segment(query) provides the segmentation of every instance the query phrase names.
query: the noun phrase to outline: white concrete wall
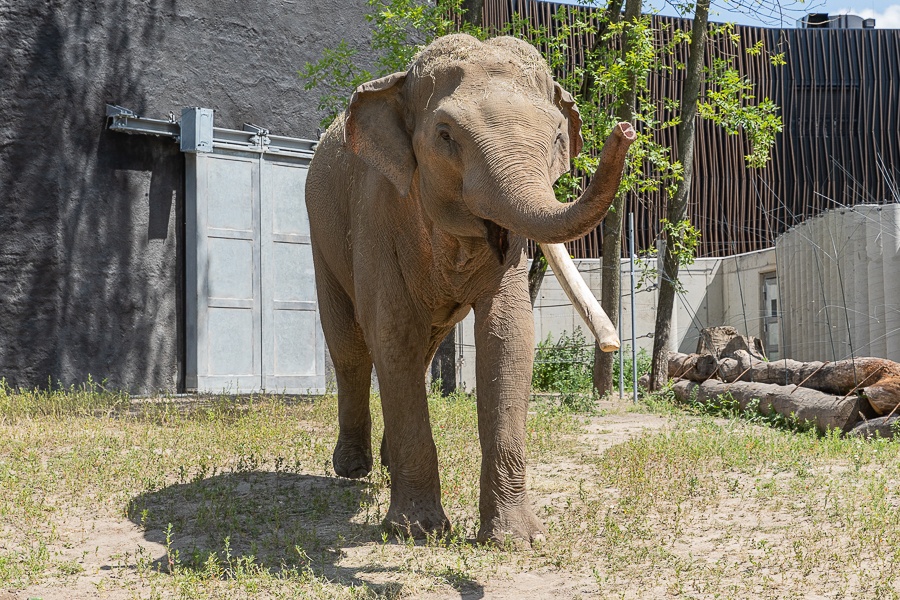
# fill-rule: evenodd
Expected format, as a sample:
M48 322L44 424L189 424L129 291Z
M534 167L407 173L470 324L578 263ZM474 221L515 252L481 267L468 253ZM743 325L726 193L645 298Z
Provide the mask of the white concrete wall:
M673 322L672 349L687 352L695 351L700 329L709 326L729 324L744 332L744 323L748 323L750 335L760 335L761 287L762 273L774 271L774 249L725 259L699 259L692 265L681 270L679 278L686 292L677 296ZM555 340L564 332L580 329L590 344L593 340L551 271L547 271L534 309L535 345L551 334ZM655 327L657 286L652 285L635 293L635 343L638 349L652 350L653 341L651 335ZM459 384L472 391L475 385L474 315L470 314L457 328L457 345L459 360ZM630 350L632 344L630 282L629 262L623 259L620 273L623 289L621 331L622 347ZM598 299L601 288L601 262L597 259L574 261ZM639 281L641 273L635 272L635 282Z
M762 251L753 252L719 259L720 271L716 289L710 289L709 294L721 299L721 312L714 314L716 318L710 320L709 325L726 325L735 327L740 333L764 339L764 328L763 285L765 277L776 272L777 261L774 249L767 249Z

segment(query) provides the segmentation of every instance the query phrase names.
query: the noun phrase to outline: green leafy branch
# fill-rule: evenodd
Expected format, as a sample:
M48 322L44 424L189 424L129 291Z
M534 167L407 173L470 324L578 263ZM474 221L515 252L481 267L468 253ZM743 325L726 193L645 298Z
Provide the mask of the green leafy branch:
M687 219L674 223L666 219L661 220L662 233L669 251L673 254L680 268L694 264L697 249L701 239L701 232L690 223ZM659 277L659 262L662 258L658 256L657 247L642 250L636 260L640 273L637 289L644 289L656 283ZM685 293L685 289L679 281L674 281L674 285L677 293Z

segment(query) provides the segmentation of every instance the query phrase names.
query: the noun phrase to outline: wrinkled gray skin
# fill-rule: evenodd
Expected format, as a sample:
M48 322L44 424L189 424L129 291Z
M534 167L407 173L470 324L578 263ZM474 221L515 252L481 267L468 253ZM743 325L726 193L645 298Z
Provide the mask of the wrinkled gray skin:
M372 469L371 422L369 407L370 376L373 362L379 379L385 426L381 460L390 468L391 498L386 523L415 535L448 529L449 519L441 504L436 448L431 434L424 373L440 341L473 307L475 312L478 426L482 453L479 540L501 542L509 538L531 542L543 536L543 527L532 511L526 490L525 427L533 358L533 320L527 285L525 248L526 236L541 242L562 242L590 232L604 216L620 179L630 133L621 127L610 137L597 175L580 200L564 206L555 200L551 186L581 148L580 119L571 97L554 83L544 62L530 45L510 37L481 42L462 34L437 39L418 56L409 70L359 86L346 111L323 136L309 170L306 192L321 319L337 377L340 431L332 462L338 476L363 478Z

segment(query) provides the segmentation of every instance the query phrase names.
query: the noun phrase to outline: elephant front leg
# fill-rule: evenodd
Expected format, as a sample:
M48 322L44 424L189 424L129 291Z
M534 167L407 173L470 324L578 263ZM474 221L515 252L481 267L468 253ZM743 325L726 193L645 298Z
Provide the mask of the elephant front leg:
M526 488L526 420L532 372L534 331L532 311L524 266L507 271L498 294L476 303L476 376L479 437L482 451L479 510L481 523L477 540L502 544L508 540L522 540L528 543L544 540L544 527L532 510Z
M391 503L385 519L386 526L401 534L420 538L431 532L441 533L450 530L450 521L442 505L436 446L432 437L422 364L426 352L427 328L417 328L410 316L413 311L400 312L395 310L403 304L397 301L383 305L377 319L379 330L373 334L378 340L372 345L380 392L385 427L383 449L389 456Z

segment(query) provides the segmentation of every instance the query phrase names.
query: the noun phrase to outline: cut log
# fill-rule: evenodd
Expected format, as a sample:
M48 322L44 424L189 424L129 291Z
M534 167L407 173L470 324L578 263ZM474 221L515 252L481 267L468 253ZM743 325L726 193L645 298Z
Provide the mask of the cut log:
M680 380L672 386L676 396L680 401L706 403L728 394L738 402L742 411L754 409L766 415L775 413L787 417L795 417L800 423L811 422L821 433L836 428L846 432L860 419L860 400L856 395L844 396L828 394L815 390L798 387L792 384L785 386L752 382L739 381L727 384L717 380L708 380L702 383L698 383L686 380Z
M703 329L698 340L697 354L710 354L719 359L730 356L740 350L746 351L752 357L759 360L765 360L766 358L761 340L753 336L742 336L734 327L726 326L712 327Z
M718 374L720 379L727 382L735 381L741 379L746 381L750 380L748 374L753 365L752 358L748 352L744 350L738 350L730 357L724 358L719 361Z
M730 341L735 337L739 335L737 330L733 327L727 326L722 326L718 327L709 327L702 330L699 337L696 354L709 354L719 358L722 352Z
M900 365L892 361L879 358L864 357L827 363L823 364L818 371L809 373L803 386L833 393L846 393L855 388L865 388L887 378L900 377ZM774 361L773 366L782 362Z
M886 377L881 379L875 384L862 388L862 393L876 413L883 415L896 411L900 402L900 377Z
M685 354L674 352L670 352L668 356L668 374L670 378L682 378L697 381L703 381L711 377L715 374L718 367L718 361L712 355Z
M734 381L743 372L742 381L781 385L792 384L831 394L845 395L858 393L866 397L877 414L888 414L900 404L900 364L884 359L868 357L826 363L818 362L802 362L786 359L771 362L753 361L750 369L736 373L737 369L729 369L734 359L725 359L721 362L719 371L724 382Z
M825 393L845 395L855 393L865 396L877 414L886 414L894 410L900 403L900 364L885 359L865 357L827 363L817 362L802 362L786 359L769 362L755 360L744 351L737 351L733 356L719 361L718 375L724 382L742 381L781 385L791 384L817 390Z
M851 435L860 436L865 438L880 437L889 439L900 436L896 435L900 432L900 415L890 415L861 421L848 433Z

